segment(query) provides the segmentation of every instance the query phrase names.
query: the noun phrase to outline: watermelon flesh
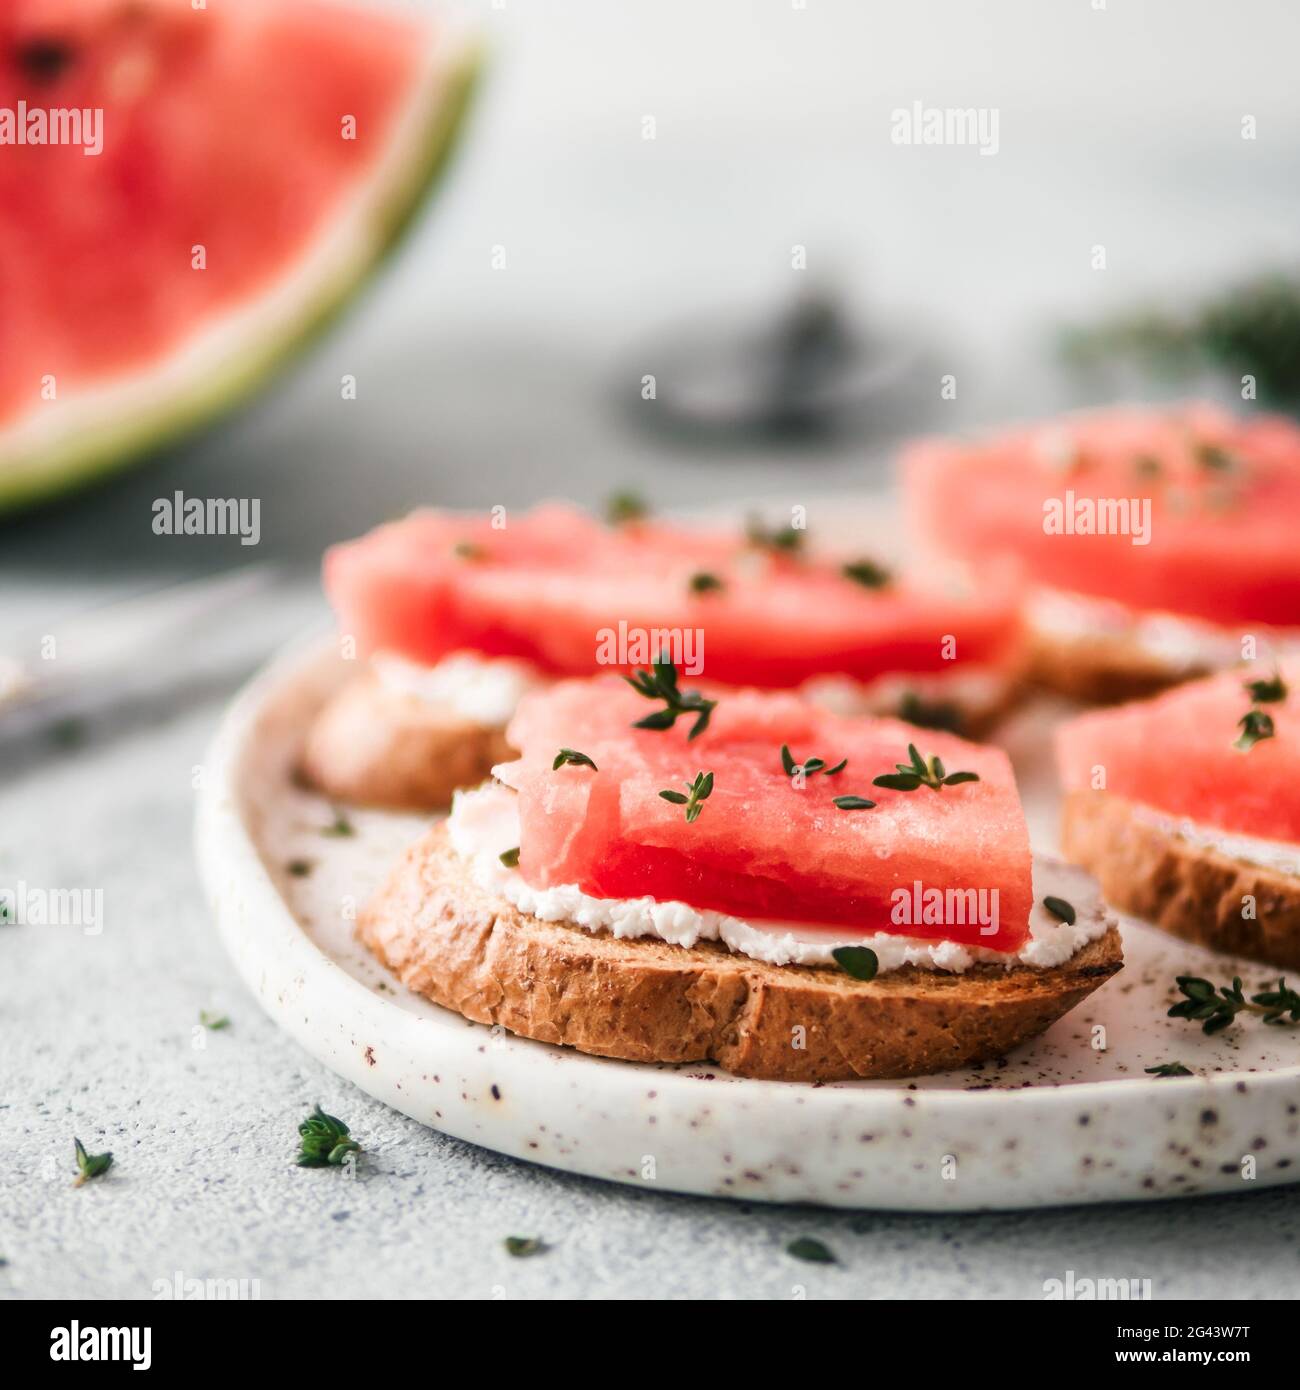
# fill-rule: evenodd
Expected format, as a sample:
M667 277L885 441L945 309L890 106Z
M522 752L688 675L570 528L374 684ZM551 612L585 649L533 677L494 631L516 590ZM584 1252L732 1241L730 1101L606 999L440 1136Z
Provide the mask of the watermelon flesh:
M56 453L82 423L75 408L171 364L174 372L132 406L142 416L160 412L188 387L201 396L220 395L218 377L261 371L263 356L315 322L361 277L431 174L429 141L448 80L439 69L443 48L428 29L408 18L311 0L226 0L196 8L187 0L9 0L0 11L0 109L102 109L102 149L88 155L83 144L0 144L0 475L40 464L25 451ZM232 316L261 304L282 291L257 324L233 324ZM210 344L201 335L219 326L237 340ZM176 365L186 351L202 352L189 372ZM109 442L79 440L93 454Z
M1089 713L1060 726L1055 737L1061 781L1068 790L1098 789L1203 826L1278 841L1300 843L1300 660L1292 659L1279 665L1288 694L1286 700L1256 705L1274 722L1274 737L1261 740L1245 752L1235 747L1240 720L1253 705L1245 681L1271 679L1274 668L1245 667L1178 687L1154 699Z
M494 770L519 795L521 875L535 889L573 883L590 896L617 899L647 896L750 919L953 941L1012 953L1025 942L1032 899L1031 860L1027 829L1009 762L1002 752L936 732L924 733L922 755L938 754L949 771L975 771L980 781L908 792L872 787L872 778L907 760L907 746L919 731L898 721L839 719L790 694L751 690L722 692L706 732L688 742L689 718L667 731L636 730L631 724L658 707L612 676L564 682L525 697L506 734L521 758ZM898 921L894 890L912 895L918 883L924 890L997 890L996 930L985 935L978 920ZM659 792L680 791L702 770L714 773L714 787L693 824ZM847 757L846 769L834 776L809 775L798 789L782 767L783 743L797 760L821 756L829 767ZM590 756L596 767L552 764L562 746ZM873 809L839 810L833 799L856 794L877 802Z
M959 559L1013 558L1033 584L1121 603L1132 609L1167 612L1229 626L1244 622L1300 626L1300 549L1295 540L1300 512L1300 428L1281 418L1257 416L1241 421L1212 406L1194 404L1165 410L1131 408L1086 414L1011 432L974 444L927 440L912 447L901 461L910 526L936 548ZM1150 502L1150 543L1134 544L1130 534L1079 534L1077 503L1131 498ZM1045 501L1067 502L1067 489L1075 501L1076 534L1050 533L1045 527Z
M323 579L343 631L354 635L363 651L387 650L430 665L457 650L528 659L552 675L580 675L652 661L658 651L619 650L600 634L702 631L703 675L726 684L789 687L820 674L843 674L866 681L890 672L943 672L970 665L1002 666L1014 657L1020 633L1016 590L991 583L977 595L958 597L901 578L874 590L844 578L839 564L810 557L758 554L735 530L691 528L646 522L611 529L571 506L553 503L510 517L504 529L494 529L491 517L423 510L326 553ZM721 590L695 594L690 580L704 572L722 581Z

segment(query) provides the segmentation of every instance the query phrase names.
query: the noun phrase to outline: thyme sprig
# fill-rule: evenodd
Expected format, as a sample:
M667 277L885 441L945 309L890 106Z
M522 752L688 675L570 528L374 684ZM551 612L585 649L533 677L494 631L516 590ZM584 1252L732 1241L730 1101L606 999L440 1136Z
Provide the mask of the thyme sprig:
M612 494L607 500L605 508L606 521L613 527L645 519L650 513L650 507L644 497L634 491L624 490Z
M361 1145L350 1137L349 1127L342 1121L324 1112L318 1103L310 1116L299 1125L300 1151L296 1161L299 1167L341 1166L351 1154L361 1152Z
M887 586L893 579L891 571L869 559L864 559L844 564L841 571L844 577L866 588L877 589Z
M1262 704L1283 702L1289 695L1288 689L1280 674L1276 672L1271 678L1243 682L1243 687L1252 700L1252 707L1238 722L1240 733L1232 746L1246 753L1260 741L1275 737L1275 727L1271 714L1257 707Z
M725 588L724 581L718 576L710 572L701 571L693 574L689 582L689 588L692 593L697 595L720 591Z
M1288 698L1288 689L1280 674L1276 672L1269 678L1244 682L1244 687L1253 702L1257 704L1282 702Z
M688 824L693 823L699 816L702 810L702 803L711 795L714 784L714 773L700 771L692 782L683 783L687 786L688 795L669 789L661 790L658 794L661 798L673 804L685 807L685 819Z
M598 771L597 766L589 756L579 751L568 748L560 748L552 764L552 769L556 770L567 764L590 767L594 771Z
M847 756L832 767L827 767L825 760L819 757L810 757L802 763L796 762L788 745L783 744L780 753L783 770L787 776L792 778L800 774L806 778L822 771L827 778L842 773L848 762Z
M1175 981L1185 997L1169 1009L1167 1016L1201 1022L1203 1033L1211 1035L1231 1026L1240 1012L1260 1014L1264 1023L1277 1026L1289 1026L1300 1023L1300 993L1286 985L1284 978L1279 978L1275 988L1267 988L1246 998L1240 977L1234 977L1231 985L1216 986L1210 981L1199 977L1179 976Z
M873 784L884 788L908 792L913 791L923 785L938 792L942 787L980 780L978 773L966 771L948 773L937 754L923 759L914 744L908 744L909 764L896 763L896 772L878 776L873 779Z
M750 516L746 526L746 538L749 544L755 548L784 553L794 553L802 550L806 532L789 524L783 527L768 527L759 516Z
M1259 742L1275 737L1275 726L1272 718L1267 712L1253 707L1237 722L1241 732L1233 743L1234 747L1246 753Z
M78 1187L108 1171L113 1162L113 1154L109 1152L93 1155L88 1153L79 1138L74 1138L74 1149L79 1173L72 1186Z
M687 738L691 741L705 731L717 702L705 698L697 691L683 691L679 689L677 671L669 653L664 650L650 669L635 669L633 675L623 677L639 694L648 699L663 702L665 707L634 723L632 727L658 731L671 729L681 715L694 714L696 718Z
M507 1236L503 1242L504 1248L509 1255L516 1258L524 1258L547 1252L550 1247L540 1238L533 1237Z
M871 981L877 974L879 962L876 953L868 947L860 946L847 946L834 949L831 953L833 958L842 970L852 978L863 981Z

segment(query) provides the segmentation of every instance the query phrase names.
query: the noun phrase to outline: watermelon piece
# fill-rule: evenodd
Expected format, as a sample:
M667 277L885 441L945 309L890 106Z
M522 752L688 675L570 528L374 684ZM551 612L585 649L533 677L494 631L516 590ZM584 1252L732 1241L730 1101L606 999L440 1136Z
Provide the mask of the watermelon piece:
M1181 686L1153 699L1086 714L1061 726L1055 735L1060 776L1067 790L1098 789L1211 828L1292 843L1300 842L1300 659L1279 664L1287 698L1253 704L1245 682L1272 679L1274 668L1244 667ZM1251 707L1269 716L1275 733L1245 750L1234 746L1241 732L1240 721ZM1104 771L1104 786L1099 786L1098 768Z
M573 883L591 896L621 899L649 896L742 917L945 940L1014 952L1027 938L1032 888L1028 832L1009 762L1003 752L936 732L925 732L920 753L939 755L949 772L974 771L980 780L907 792L872 786L874 776L893 772L919 731L896 720L848 720L831 715L788 693L713 690L719 701L704 732L690 740L690 717L663 731L636 730L631 725L658 707L615 677L563 682L524 698L507 734L521 758L493 771L519 794L520 872L534 888ZM911 904L917 883L925 890L997 892L996 932L981 934L979 921L896 921L894 890L904 890ZM713 788L693 821L659 792L683 792L700 772L713 772ZM847 757L847 766L836 775L810 774L798 789L783 769L782 744L798 761L820 756L829 768ZM553 764L559 748L579 750L597 765ZM875 801L874 809L844 810L834 804L846 795Z
M1194 404L1172 409L1130 408L1078 415L1005 433L977 443L923 441L904 454L902 471L910 523L916 534L956 558L986 562L992 557L1013 557L1035 584L1123 603L1133 609L1162 611L1231 626L1244 622L1294 626L1300 622L1300 551L1294 532L1300 509L1300 428L1281 418L1260 416L1239 420L1211 406ZM1087 508L1118 498L1149 502L1149 544L1133 544L1142 516L1132 510L1128 534L1080 534ZM1074 517L1075 534L1054 533L1045 527L1045 503L1056 502Z
M490 517L423 510L326 552L323 582L343 628L367 651L388 650L429 665L458 650L528 659L548 673L574 675L649 663L659 652L632 645L638 633L702 633L701 660L691 671L727 683L787 688L818 674L843 674L866 681L890 672L942 672L970 665L1004 665L1015 656L1020 634L1017 591L1008 584L988 584L980 593L958 597L902 577L873 589L845 577L840 564L827 559L756 552L737 531L642 522L613 528L570 506L553 503L510 517L500 530ZM696 593L691 578L703 573L720 580L722 588ZM683 649L672 654L685 665L692 655Z
M0 506L16 505L123 463L207 421L267 381L289 354L351 296L410 217L451 148L477 65L467 45L406 18L310 0L227 0L197 8L187 0L10 0L0 11L0 111L15 113L10 141L0 145ZM50 110L75 111L81 143L31 143Z

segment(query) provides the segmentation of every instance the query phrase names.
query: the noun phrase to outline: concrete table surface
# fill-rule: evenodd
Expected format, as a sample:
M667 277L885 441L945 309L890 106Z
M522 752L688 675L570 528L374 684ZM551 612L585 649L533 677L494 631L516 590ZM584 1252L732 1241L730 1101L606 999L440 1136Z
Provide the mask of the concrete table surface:
M419 502L518 506L549 493L591 500L632 483L671 503L731 501L880 484L892 444L907 431L953 428L1112 393L1064 381L1041 349L1052 326L1152 292L1196 290L1291 253L1300 193L1294 180L1300 92L1293 80L1295 8L1265 0L1230 7L1194 0L1137 7L920 5L685 3L502 5L465 4L489 29L496 57L469 144L438 204L359 311L277 391L218 432L63 508L5 524L0 552L0 642L56 630L64 617L120 594L259 559L285 566L295 586L256 610L284 635L324 616L310 578L322 546ZM80 744L34 747L0 762L0 884L102 889L104 930L0 925L0 1294L141 1297L174 1277L256 1280L261 1296L751 1297L1038 1298L1052 1277L1150 1278L1156 1298L1295 1296L1300 1290L1300 1189L1105 1209L936 1218L743 1206L599 1184L497 1157L422 1129L334 1079L277 1032L243 991L207 923L190 852L193 779L235 676L186 681L171 650L150 663L177 688L151 709L89 725ZM807 282L791 270L794 245L858 320L918 339L927 350L866 430L802 447L695 450L634 425L642 374L669 371L693 321L734 326L785 301ZM916 102L1000 109L1001 151L901 148L890 143L891 110ZM179 488L188 496L260 499L262 541L153 535L152 503ZM368 1152L357 1178L293 1167L297 1123L316 1100L350 1123ZM72 1136L116 1158L108 1177L73 1190ZM842 1261L831 1268L796 1263L783 1247L805 1233L825 1240ZM514 1261L501 1250L507 1234L543 1237L548 1254ZM228 1030L195 1033L200 1008L230 1014ZM939 400L941 372L961 381L957 401ZM1259 140L1240 140L1242 113L1258 116ZM1091 269L1090 247L1108 247L1108 273ZM357 400L339 398L342 374L358 377ZM270 640L249 630L248 666Z

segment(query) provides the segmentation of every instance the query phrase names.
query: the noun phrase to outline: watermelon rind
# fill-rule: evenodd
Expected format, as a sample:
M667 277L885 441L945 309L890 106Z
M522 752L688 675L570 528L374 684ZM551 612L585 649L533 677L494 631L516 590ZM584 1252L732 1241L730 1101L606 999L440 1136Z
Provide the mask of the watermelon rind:
M327 229L303 258L322 257L327 266L289 270L277 286L231 313L230 320L248 316L242 331L227 321L183 344L168 358L83 393L62 408L48 426L30 413L0 436L0 515L21 510L138 463L221 418L264 388L336 319L374 274L414 222L453 154L483 68L483 50L475 40L461 35L434 56L382 160L382 175L361 203L349 206L341 215L358 223L332 244ZM66 411L79 417L68 426ZM278 294L285 302L271 308Z

